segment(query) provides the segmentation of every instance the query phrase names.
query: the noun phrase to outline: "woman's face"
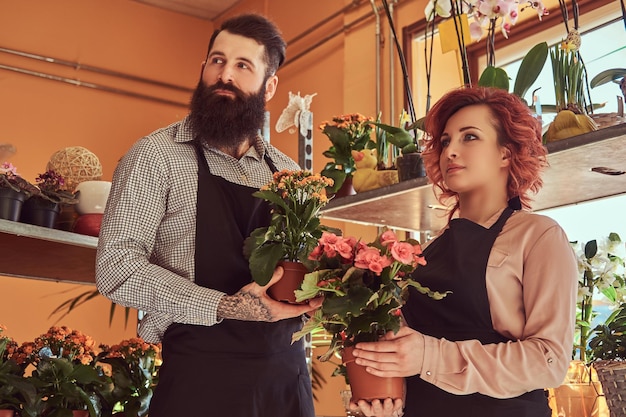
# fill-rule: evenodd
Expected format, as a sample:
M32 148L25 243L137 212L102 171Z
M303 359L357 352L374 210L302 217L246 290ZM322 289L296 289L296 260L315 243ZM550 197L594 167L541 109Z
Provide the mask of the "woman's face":
M509 150L498 145L497 130L494 126L494 117L487 105L471 105L461 109L448 119L441 137L442 152L440 156L440 167L446 186L451 190L460 194L468 193L478 190L492 191L506 185L509 163Z

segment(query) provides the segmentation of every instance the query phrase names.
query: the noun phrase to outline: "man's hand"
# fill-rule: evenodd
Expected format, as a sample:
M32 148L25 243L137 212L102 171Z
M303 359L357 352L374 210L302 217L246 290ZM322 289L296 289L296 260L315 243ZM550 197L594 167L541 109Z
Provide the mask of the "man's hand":
M372 401L371 403L363 400L359 400L358 403L350 402L350 411L355 412L359 412L368 417L403 417L403 401L400 399L393 400L388 398L383 401L377 400Z
M297 317L320 307L323 300L321 297L310 300L307 304L295 305L276 301L270 298L266 292L268 288L282 278L283 272L283 267L277 267L269 283L265 286L261 287L257 283L253 282L243 287L236 293L230 296L228 295L223 296L218 306L217 312L217 316L222 319L229 319L249 321L258 321L273 322L288 318Z

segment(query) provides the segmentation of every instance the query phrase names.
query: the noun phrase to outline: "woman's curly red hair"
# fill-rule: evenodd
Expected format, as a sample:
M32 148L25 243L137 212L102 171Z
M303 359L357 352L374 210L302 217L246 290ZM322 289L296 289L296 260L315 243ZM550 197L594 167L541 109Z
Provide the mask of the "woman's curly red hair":
M543 184L541 177L542 170L547 166L547 151L542 142L541 126L528 107L520 98L502 89L478 87L471 88L465 87L448 92L434 105L425 117L425 130L428 136L422 156L427 174L430 180L441 192L439 199L442 203L452 197L456 198L456 204L453 208L451 215L458 209L458 194L446 188L439 164L442 147L440 139L449 118L462 108L473 105L486 105L490 110L495 128L498 133L498 143L510 151L510 169L507 190L507 198L519 197L523 208L529 209L531 200L529 192L537 193Z

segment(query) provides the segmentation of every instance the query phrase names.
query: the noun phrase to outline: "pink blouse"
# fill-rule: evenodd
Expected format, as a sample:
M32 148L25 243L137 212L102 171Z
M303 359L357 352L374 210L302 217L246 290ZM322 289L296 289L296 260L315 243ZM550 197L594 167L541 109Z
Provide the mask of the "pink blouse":
M451 393L466 394L477 392L496 398L514 397L535 389L555 387L562 383L572 356L578 274L576 257L562 228L552 218L518 210L509 219L495 242L490 255L486 275L486 284L494 329L512 341L504 343L482 345L476 340L453 342L424 335L424 351L421 378ZM501 211L488 220L487 228L497 221Z

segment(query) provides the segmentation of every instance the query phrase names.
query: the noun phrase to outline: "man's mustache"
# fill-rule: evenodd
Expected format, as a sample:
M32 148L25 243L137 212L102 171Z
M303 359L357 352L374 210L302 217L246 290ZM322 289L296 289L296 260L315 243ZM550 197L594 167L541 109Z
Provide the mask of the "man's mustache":
M238 88L231 84L227 84L222 82L223 81L217 81L217 82L207 88L207 93L212 94L217 90L226 90L232 92L236 95L237 98L241 99L245 98L245 94Z

